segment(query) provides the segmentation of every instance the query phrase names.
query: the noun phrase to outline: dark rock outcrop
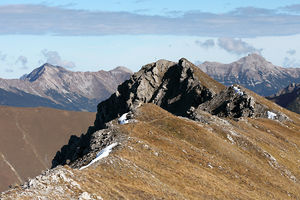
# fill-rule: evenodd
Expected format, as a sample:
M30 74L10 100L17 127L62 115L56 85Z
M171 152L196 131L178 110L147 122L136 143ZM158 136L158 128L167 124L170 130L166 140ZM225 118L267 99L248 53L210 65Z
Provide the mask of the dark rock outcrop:
M256 103L253 97L252 97L243 90L242 90L240 86L230 86L225 90L218 94L215 98L200 105L197 109L203 110L220 117L230 117L234 118L247 117L253 117L251 116L261 117L259 116L262 112L262 105Z
M201 121L203 111L208 112L213 115L215 115L219 117L226 118L238 119L242 117L268 118L281 121L288 120L288 117L280 111L271 109L267 106L261 103L255 99L255 97L250 94L246 89L241 86L237 85L233 85L228 87L223 91L222 91L212 99L201 104L196 108L192 107L187 113L189 118L197 121Z
M96 129L103 128L105 123L108 122L122 114L144 103L153 103L176 115L185 116L187 111L191 106L196 107L202 103L212 99L220 90L214 88L223 87L218 83L218 87L213 87L209 88L201 82L201 77L197 76L194 70L199 70L191 63L185 59L180 59L178 63L162 60L146 65L138 72L133 75L130 79L119 86L117 92L108 99L99 104L95 124Z
M87 133L79 138L75 136L71 137L68 145L65 145L56 155L52 162L52 167L62 164L71 163L77 159L81 158L89 152L92 152L92 139L97 132L105 130L108 128L107 123L121 116L122 114L133 111L142 104L147 103L153 103L176 115L183 116L187 116L187 111L192 107L197 107L201 104L211 99L225 87L219 83L216 82L187 60L183 58L178 63L162 60L143 66L141 70L131 76L131 78L119 86L117 91L109 98L99 104L94 127L90 127Z

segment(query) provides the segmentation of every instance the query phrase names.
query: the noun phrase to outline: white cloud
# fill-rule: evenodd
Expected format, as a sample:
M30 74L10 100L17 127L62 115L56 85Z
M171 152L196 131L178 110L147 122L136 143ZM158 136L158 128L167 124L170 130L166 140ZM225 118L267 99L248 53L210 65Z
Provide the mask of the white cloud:
M0 51L0 61L5 61L7 56L8 55L4 54Z
M300 66L300 60L298 60L294 58L285 57L282 65L284 66L282 67L286 67L299 68Z
M257 49L244 41L243 41L240 39L228 38L224 37L218 39L218 46L223 49L230 53L240 55L251 53L261 53L262 49Z
M63 60L57 51L48 51L47 49L43 49L41 52L44 58L41 62L45 62L50 64L64 67L68 68L72 68L76 67L75 63L70 61Z
M5 72L10 73L14 72L14 70L12 69L5 69Z
M6 20L0 20L0 34L41 34L64 35L118 35L122 34L131 35L182 35L193 36L216 37L248 37L269 36L294 35L300 33L300 15L291 13L282 13L280 9L265 9L250 7L238 8L231 12L218 14L198 11L191 11L183 13L177 10L172 16L165 16L138 14L127 12L113 12L101 11L79 10L66 7L26 4L18 4L16 5L4 5L0 6L0 18ZM293 7L284 9L299 10L295 4ZM178 15L174 14L178 12Z
M215 43L213 39L207 39L209 40L204 40L206 41L202 42L198 40L195 41L195 44L199 45L199 46L207 49L208 48L214 47L215 45Z
M296 50L294 49L289 49L289 50L285 52L290 55L295 55L296 54Z
M22 69L27 69L27 65L28 61L27 57L23 56L19 56L15 63L18 64L19 62L22 66Z
M289 12L293 12L297 13L300 12L300 4L294 4L292 5L287 6L280 8L283 10Z

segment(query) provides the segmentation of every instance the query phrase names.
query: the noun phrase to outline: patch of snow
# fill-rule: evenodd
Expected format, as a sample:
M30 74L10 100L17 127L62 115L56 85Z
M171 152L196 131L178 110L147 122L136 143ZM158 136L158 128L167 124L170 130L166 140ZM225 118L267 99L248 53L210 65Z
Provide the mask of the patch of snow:
M237 94L242 95L244 94L238 87L234 86L233 87L234 90Z
M128 113L124 113L118 120L118 123L122 125L125 124L129 123L129 119L128 121L127 116Z
M227 133L227 138L233 145L235 143L234 139L228 134Z
M90 194L86 192L84 192L79 196L79 200L90 200L91 198Z
M238 137L239 135L239 134L231 130L230 131L231 135L234 136Z
M103 149L98 153L97 154L96 158L92 160L89 164L80 168L80 170L84 169L88 167L99 160L103 158L107 157L112 150L112 149L118 145L118 143L112 143L112 144L108 146Z
M270 111L267 111L268 119L270 119L274 120L277 115L277 114L274 113Z

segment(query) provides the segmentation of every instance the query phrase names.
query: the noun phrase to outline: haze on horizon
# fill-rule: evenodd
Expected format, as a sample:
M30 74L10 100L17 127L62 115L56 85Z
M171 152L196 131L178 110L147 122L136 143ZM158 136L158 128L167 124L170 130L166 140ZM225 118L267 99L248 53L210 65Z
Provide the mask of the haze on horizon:
M44 1L30 0L25 2L20 0L0 1L0 27L0 78L17 78L46 62L65 67L73 71L89 71L108 70L118 66L125 66L136 72L142 65L162 58L177 61L180 57L185 57L195 63L200 63L207 60L228 63L250 53L259 53L274 64L286 67L300 67L299 55L300 49L300 6L299 1L291 0L282 1L278 0L268 1L244 1L232 0L217 2L198 0L174 1L167 0L162 2L157 0L95 1L72 0L52 1Z

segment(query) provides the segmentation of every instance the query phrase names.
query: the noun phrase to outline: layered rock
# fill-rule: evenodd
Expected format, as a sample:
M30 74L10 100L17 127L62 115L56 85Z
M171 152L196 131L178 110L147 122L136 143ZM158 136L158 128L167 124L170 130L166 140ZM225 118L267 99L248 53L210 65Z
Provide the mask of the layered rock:
M144 103L153 103L176 115L185 116L187 111L191 106L196 107L202 103L211 99L224 88L224 86L214 81L190 62L183 58L176 63L165 60L161 60L144 66L141 70L133 75L130 79L119 86L117 92L105 101L101 102L98 106L98 110L95 125L96 129L103 128L105 123L139 106Z
M177 63L165 60L160 60L154 63L143 66L140 71L132 75L130 79L126 81L118 87L117 91L109 98L98 105L98 110L94 126L89 128L87 134L83 135L79 138L76 136L71 137L69 144L63 147L56 155L52 162L52 167L62 164L71 163L85 155L92 150L91 143L92 138L95 132L102 129L107 128L107 123L121 116L122 114L133 111L144 103L153 103L176 115L187 116L187 111L192 107L197 107L201 104L211 99L225 87L212 79L191 63L183 58Z
M239 86L232 86L227 88L221 84L215 81L183 57L178 63L162 60L143 66L141 70L131 76L131 78L119 86L117 91L109 98L98 105L98 110L94 124L85 135L79 137L71 137L69 144L62 148L61 152L58 152L54 158L52 167L62 164L72 163L92 151L93 153L92 139L97 132L106 128L108 132L113 132L108 125L113 120L128 112L134 113L137 108L146 103L152 103L157 105L175 115L185 117L199 121L202 111L208 112L219 117L239 118L242 117L260 117L269 118L268 111L272 114L272 119L284 120L288 119L282 112L273 110L259 101L245 89ZM101 148L106 146L98 144Z

